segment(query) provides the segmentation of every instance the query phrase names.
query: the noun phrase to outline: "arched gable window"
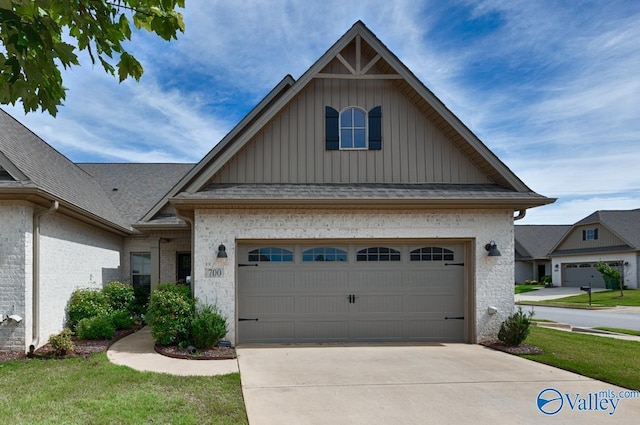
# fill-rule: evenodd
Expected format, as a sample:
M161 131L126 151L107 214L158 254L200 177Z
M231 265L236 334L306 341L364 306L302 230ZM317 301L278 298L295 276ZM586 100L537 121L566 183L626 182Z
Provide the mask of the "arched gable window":
M263 247L265 248L260 248L249 251L248 256L248 261L253 262L293 262L293 252L290 250L278 247Z
M344 110L340 114L340 149L366 149L367 145L366 132L367 132L366 121L366 111L355 107L351 107Z
M401 256L400 251L392 248L386 247L372 247L368 248L362 249L357 252L357 261L370 261L368 262L376 261L401 261Z
M330 106L325 106L325 144L326 150L338 150L342 149L349 150L382 150L382 111L381 106L377 106L367 112L366 110L358 107L349 107L345 109L340 113Z
M454 251L440 247L430 246L416 249L411 251L410 256L410 261L454 261Z

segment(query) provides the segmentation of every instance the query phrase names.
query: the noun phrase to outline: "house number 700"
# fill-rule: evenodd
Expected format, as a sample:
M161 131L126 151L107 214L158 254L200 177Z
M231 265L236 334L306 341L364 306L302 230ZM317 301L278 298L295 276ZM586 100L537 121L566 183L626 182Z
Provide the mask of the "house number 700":
M223 269L221 268L216 268L212 269L205 269L205 277L208 278L218 278L223 277Z

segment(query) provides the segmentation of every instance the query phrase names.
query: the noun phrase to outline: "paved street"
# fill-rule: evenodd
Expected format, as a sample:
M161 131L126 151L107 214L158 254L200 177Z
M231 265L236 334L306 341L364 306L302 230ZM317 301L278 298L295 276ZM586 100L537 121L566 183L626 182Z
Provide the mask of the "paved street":
M536 319L547 319L570 324L575 327L596 327L601 326L622 328L640 331L640 307L619 307L614 309L598 310L588 310L534 306L522 306L524 311L534 310Z

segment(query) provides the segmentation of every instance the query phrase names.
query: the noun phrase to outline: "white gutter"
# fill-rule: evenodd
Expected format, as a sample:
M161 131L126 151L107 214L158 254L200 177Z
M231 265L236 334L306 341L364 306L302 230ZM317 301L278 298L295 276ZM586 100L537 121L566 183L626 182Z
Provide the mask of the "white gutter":
M39 261L40 251L40 218L45 215L53 214L59 209L59 201L53 201L51 207L47 210L34 213L33 219L32 266L32 341L28 351L31 353L38 347L40 328L39 324L40 316L40 265Z
M522 219L526 216L526 209L520 209L522 210L518 210L518 216L517 214L514 218L514 222L515 221Z

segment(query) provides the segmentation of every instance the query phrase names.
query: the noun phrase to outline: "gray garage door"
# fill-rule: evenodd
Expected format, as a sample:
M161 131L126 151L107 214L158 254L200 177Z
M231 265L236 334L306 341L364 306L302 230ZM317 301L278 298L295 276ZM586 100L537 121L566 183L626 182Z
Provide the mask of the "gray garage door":
M446 244L435 242L413 244L363 243L277 244L272 243L240 244L238 248L238 338L240 343L398 341L429 341L456 342L464 340L464 283L463 244Z
M597 288L605 288L605 283L600 273L595 269L596 263L568 263L562 265L562 286L571 287L589 286L590 282L592 287Z

